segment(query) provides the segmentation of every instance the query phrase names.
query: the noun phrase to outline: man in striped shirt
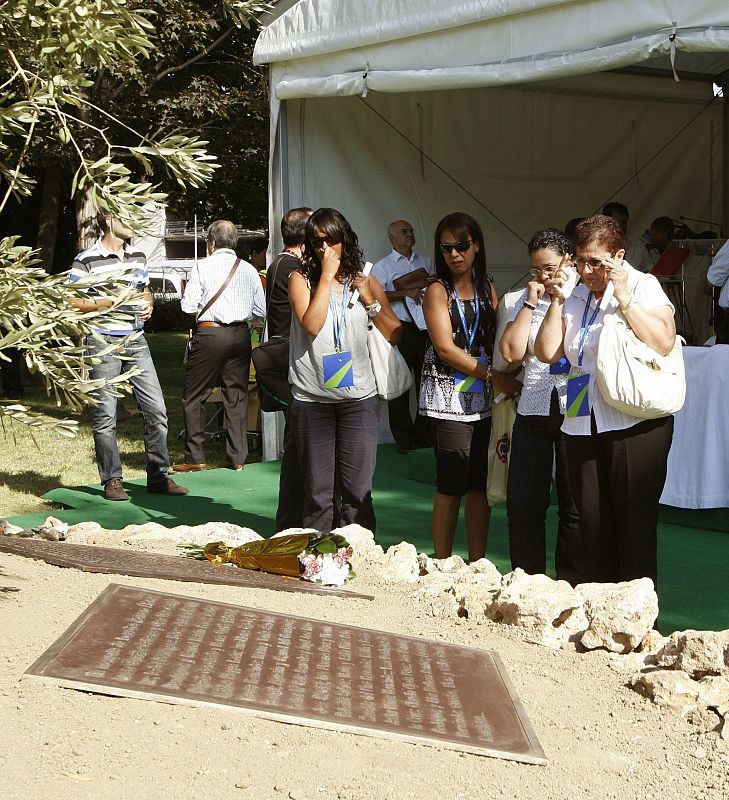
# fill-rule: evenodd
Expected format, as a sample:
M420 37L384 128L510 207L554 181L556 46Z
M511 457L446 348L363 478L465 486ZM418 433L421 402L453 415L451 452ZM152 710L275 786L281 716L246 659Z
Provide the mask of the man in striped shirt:
M184 462L172 466L176 472L198 471L206 468L204 453L205 414L204 404L212 388L220 386L226 421L226 451L229 469L242 470L247 457L248 382L251 356L251 340L248 320L254 317L261 319L265 313L265 298L259 274L251 264L237 257L235 250L238 240L236 225L228 220L217 220L210 225L207 236L208 257L195 266L186 285L181 305L183 311L197 315L196 326L189 353L183 391L186 438Z
M144 323L152 315L152 302L144 254L129 247L126 242L134 233L107 211L101 210L97 220L102 235L94 245L77 256L70 270L69 281L73 282L92 274L102 285L90 287L86 298L69 301L80 311L86 313L113 306L113 295L103 287L104 282L123 276L128 277L131 289L139 293L129 304L129 312L135 315L126 323L100 323L96 328L97 336L88 336L86 343L89 354L99 360L91 369L91 379L112 380L133 365L142 371L131 378L132 391L144 419L144 438L148 492L182 496L189 491L168 478L169 460L167 445L168 422L164 398L148 346L142 331ZM122 463L116 439L116 420L117 398L101 388L97 393L98 404L93 413L92 424L97 464L106 499L120 501L129 499L122 482ZM110 354L102 354L108 343L124 343L122 349ZM136 337L130 336L137 331L141 333Z

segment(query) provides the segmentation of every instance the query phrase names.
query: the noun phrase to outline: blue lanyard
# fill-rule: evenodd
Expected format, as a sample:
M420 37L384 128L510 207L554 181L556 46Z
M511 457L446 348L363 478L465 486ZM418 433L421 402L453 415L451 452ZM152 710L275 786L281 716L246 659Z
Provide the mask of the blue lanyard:
M583 356L586 337L590 327L592 326L600 309L600 303L596 300L596 307L588 323L587 321L588 313L591 299L593 296L591 292L588 296L585 309L582 320L579 339L578 350L578 367L582 367Z
M330 292L329 303L329 307L332 314L334 343L336 352L340 352L340 347L342 334L346 326L348 296L348 281L345 277L341 299L341 313L337 314L336 301Z
M467 351L470 354L479 324L480 316L480 307L477 289L474 283L474 298L475 316L474 323L471 329L469 330L466 322L463 303L458 297L457 291L454 286L453 292L457 307L463 332L466 339Z

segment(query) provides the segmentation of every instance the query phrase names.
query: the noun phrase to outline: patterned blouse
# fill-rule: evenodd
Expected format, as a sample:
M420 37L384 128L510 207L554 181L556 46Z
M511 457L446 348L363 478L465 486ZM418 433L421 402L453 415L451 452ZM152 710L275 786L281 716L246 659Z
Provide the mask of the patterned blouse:
M466 422L477 421L491 415L492 389L490 382L484 382L484 391L476 393L454 391L454 368L439 358L432 343L428 343L424 359L419 404L420 414L431 418L453 420ZM471 353L475 358L484 357L487 364L491 364L494 346L496 314L491 304L491 284L493 279L488 275L487 298L479 298L480 318ZM448 294L448 305L454 344L466 350L466 337L462 329L461 319L451 289L442 282ZM471 328L475 319L475 303L472 299L462 301L467 326Z

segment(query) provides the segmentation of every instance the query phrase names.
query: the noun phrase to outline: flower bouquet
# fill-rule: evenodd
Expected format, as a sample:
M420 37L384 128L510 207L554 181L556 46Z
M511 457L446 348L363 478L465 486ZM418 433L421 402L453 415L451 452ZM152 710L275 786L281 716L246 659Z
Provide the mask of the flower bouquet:
M188 557L209 561L214 564L231 563L239 567L304 579L318 584L339 586L354 576L350 561L352 550L345 538L337 534L302 533L274 537L270 539L251 542L235 547L230 547L223 542L213 542L203 546L190 543L183 543L179 545Z

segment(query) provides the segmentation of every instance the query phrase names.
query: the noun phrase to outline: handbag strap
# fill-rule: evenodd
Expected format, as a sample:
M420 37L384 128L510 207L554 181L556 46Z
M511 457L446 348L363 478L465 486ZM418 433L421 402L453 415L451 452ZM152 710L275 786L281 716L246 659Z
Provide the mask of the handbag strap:
M229 284L241 261L241 258L237 258L225 280L214 295L196 315L196 322L202 314L204 314L216 301L221 295Z

